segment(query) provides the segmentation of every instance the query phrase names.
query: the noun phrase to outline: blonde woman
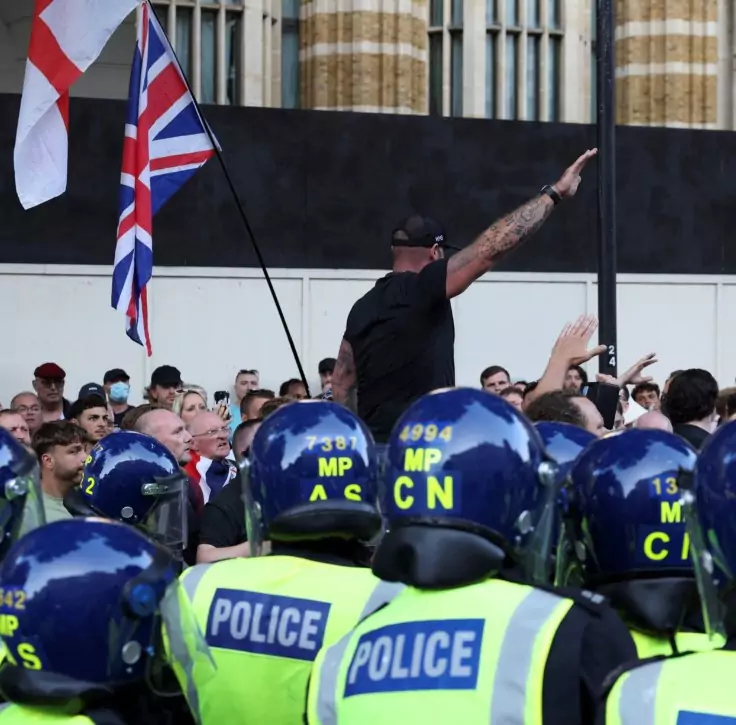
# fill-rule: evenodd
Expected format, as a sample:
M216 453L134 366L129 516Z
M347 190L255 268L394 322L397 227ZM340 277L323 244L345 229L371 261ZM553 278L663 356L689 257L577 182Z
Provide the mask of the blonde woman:
M207 403L207 393L202 387L194 385L186 385L175 397L171 410L183 420L185 424L189 424L197 414L208 410Z

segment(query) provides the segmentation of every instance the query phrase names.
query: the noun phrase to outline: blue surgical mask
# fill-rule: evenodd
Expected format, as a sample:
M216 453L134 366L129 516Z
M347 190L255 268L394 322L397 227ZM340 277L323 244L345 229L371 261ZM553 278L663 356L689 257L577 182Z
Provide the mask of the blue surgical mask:
M130 389L130 385L125 382L116 382L111 385L109 396L111 400L116 403L123 403L127 402Z

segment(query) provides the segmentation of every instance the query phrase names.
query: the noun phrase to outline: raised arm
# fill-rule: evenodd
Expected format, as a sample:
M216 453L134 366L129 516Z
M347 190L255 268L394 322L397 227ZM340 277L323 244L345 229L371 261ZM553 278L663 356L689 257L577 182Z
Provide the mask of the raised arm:
M449 299L462 293L474 281L490 270L493 265L507 253L537 231L550 214L556 202L555 197L560 200L574 196L580 183L580 175L587 162L597 154L597 149L590 149L579 157L563 174L560 179L550 188L550 192L540 194L489 227L471 244L451 257L448 263L446 290Z
M354 410L356 408L353 395L357 382L356 370L353 352L351 345L347 340L343 339L341 343L332 378L332 392L333 400Z
M601 354L606 350L606 346L602 344L588 349L589 342L598 326L598 322L596 316L580 316L575 322L566 324L554 344L551 355L546 368L535 389L525 396L523 406L525 410L531 402L545 393L563 388L565 376L570 366L575 365L580 365Z

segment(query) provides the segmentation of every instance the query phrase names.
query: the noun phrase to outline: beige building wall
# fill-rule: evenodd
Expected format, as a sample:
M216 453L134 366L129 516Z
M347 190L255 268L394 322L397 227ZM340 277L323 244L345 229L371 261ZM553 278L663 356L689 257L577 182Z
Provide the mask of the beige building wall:
M427 64L427 0L302 0L300 7L300 48L299 61L301 106L310 109L412 114L426 112Z
M718 76L719 42L717 26L719 9L717 0L700 0L696 3L689 0L616 0L616 69L617 121L626 124L676 127L715 128L718 120Z
M263 106L405 113L429 113L474 117L587 123L594 119L594 0L484 0L154 0L177 51L191 56L190 82L202 101ZM736 129L736 44L733 37L736 0L617 0L615 29L617 116L619 124ZM72 89L75 96L126 98L135 31L131 16L114 35L100 58ZM0 1L0 92L20 93L34 0ZM214 88L206 98L204 66L216 69ZM215 39L207 41L206 18L217 12ZM237 46L237 68L232 70L226 54L231 39ZM190 14L190 32L181 34L183 15ZM231 38L229 22L236 19L237 33ZM204 57L214 43L215 58ZM430 51L430 38L435 50L434 67ZM430 23L430 4L435 10Z

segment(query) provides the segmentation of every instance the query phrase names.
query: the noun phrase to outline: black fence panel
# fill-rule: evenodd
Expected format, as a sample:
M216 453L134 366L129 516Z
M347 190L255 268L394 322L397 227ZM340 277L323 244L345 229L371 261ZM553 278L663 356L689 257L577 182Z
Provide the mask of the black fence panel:
M595 130L592 126L207 106L203 110L217 136L268 265L275 267L372 269L390 266L389 237L398 220L414 211L433 216L443 223L450 241L466 245L492 221L536 193L544 184L554 182L566 165L595 141ZM736 225L736 133L623 127L618 132L618 217L620 273L736 274L736 246L730 240ZM0 94L0 263L111 264L114 257L118 190L125 110L125 102L73 98L71 104L69 186L65 196L25 212L14 194L13 151L19 96ZM154 261L163 266L257 266L217 161L210 161L157 215L154 226ZM596 176L591 168L576 199L560 207L540 232L500 265L499 269L536 272L595 272Z

